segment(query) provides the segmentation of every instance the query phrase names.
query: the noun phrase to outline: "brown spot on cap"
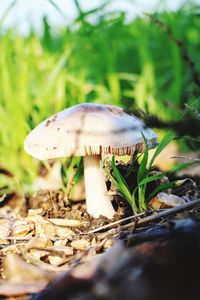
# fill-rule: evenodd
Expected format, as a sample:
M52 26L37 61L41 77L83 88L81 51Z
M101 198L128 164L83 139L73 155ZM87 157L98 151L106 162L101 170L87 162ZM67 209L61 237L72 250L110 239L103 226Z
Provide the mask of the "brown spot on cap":
M47 119L47 120L45 124L45 126L49 126L51 123L55 122L57 118L57 114L55 115L50 119L51 118Z

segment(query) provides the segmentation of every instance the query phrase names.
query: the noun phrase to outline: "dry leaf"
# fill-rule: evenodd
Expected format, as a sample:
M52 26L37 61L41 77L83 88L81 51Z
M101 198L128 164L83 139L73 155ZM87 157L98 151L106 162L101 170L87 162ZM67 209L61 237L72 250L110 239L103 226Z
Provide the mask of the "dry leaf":
M156 210L159 209L164 208L168 208L175 207L179 205L185 204L186 203L185 199L182 198L178 196L172 194L162 193L158 193L157 196L151 199L148 204L149 206L150 207Z

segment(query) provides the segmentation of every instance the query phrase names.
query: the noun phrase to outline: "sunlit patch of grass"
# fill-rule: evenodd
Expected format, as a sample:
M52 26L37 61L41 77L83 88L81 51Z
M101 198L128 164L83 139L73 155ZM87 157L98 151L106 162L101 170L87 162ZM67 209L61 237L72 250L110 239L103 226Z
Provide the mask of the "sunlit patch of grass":
M123 13L113 14L105 13L96 19L96 23L91 23L86 15L81 14L73 24L55 34L45 18L43 35L39 37L33 32L27 37L20 36L13 31L0 34L0 165L11 172L13 176L25 185L30 183L37 174L39 165L37 161L26 155L23 149L23 141L29 131L45 118L67 107L83 102L109 103L133 110L140 108L154 113L165 119L172 119L181 115L183 102L190 104L196 99L196 90L192 81L188 67L180 57L179 50L169 39L165 32L156 27L146 15L127 23ZM184 42L196 65L196 70L200 69L198 46L198 38L200 27L200 22L194 6L190 8L190 14L184 7L175 12L162 12L159 16L174 32L176 36ZM98 16L98 9L92 12Z

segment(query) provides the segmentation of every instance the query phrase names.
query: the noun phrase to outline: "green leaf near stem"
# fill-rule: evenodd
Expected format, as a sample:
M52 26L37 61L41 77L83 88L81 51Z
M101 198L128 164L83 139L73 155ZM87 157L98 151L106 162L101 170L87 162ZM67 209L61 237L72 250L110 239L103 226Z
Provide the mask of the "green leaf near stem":
M154 162L157 157L165 148L175 137L175 134L170 132L166 134L157 147L157 148L153 156L152 157L148 166L148 170L149 172Z
M138 212L138 209L136 205L134 197L132 197L130 190L127 183L126 182L124 178L116 166L115 161L115 156L113 156L112 159L111 163L114 175L116 179L114 179L115 184L119 191L120 191L131 206L132 208L135 213Z

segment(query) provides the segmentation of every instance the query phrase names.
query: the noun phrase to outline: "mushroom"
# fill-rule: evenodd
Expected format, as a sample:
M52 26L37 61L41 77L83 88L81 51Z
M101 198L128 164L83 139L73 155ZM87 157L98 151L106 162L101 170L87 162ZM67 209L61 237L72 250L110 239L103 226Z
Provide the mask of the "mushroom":
M104 175L101 166L101 154L128 155L133 155L134 153L143 152L146 147L143 136L144 136L149 147L153 147L156 143L156 135L153 130L147 128L141 120L126 112L121 108L116 106L110 105L87 103L82 103L64 110L50 117L37 126L25 139L24 146L26 152L36 158L42 160L73 156L83 156L84 166L84 174L86 198L86 207L89 214L96 218L102 215L108 218L112 218L115 212L111 202L111 198L106 194L107 190Z

